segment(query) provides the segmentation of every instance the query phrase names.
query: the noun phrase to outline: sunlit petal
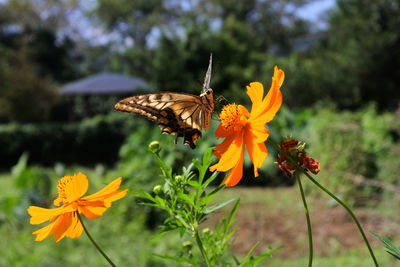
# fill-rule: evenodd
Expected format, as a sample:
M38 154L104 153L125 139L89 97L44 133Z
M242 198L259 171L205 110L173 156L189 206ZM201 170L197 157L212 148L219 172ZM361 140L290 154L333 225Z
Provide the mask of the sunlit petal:
M252 120L255 123L259 122L264 124L270 122L274 117L280 108L282 103L282 95L280 90L279 89L276 93L276 94L269 104L268 103L268 108L267 108L257 117Z
M243 173L243 166L244 154L244 150L242 154L241 152L241 156L239 160L232 170L228 175L224 181L223 184L224 184L229 187L234 186L237 184L238 184L242 177Z
M61 222L57 225L58 226L53 228L55 242L59 242L62 238L64 238L68 230L72 225L73 220L72 218L72 214L74 213L65 213L59 217L60 221Z
M95 193L90 195L83 198L81 199L88 200L101 200L106 196L115 191L119 189L120 186L123 179L120 177L114 180L102 189L99 191Z
M225 172L234 167L239 160L243 153L244 144L243 141L243 132L239 133L241 134L238 134L225 152L221 157L218 163L210 167L210 171L212 171L216 170L221 172Z
M74 213L72 219L71 225L65 235L66 236L72 238L77 238L81 235L83 231L83 227L79 219L76 214L77 213Z
M225 153L235 138L235 136L233 135L230 137L225 139L221 144L217 145L214 149L214 155L219 158Z
M95 219L102 216L103 214L107 209L106 207L97 207L83 206L79 209L85 216L86 217L90 219Z
M55 217L67 212L71 212L75 210L74 209L70 204L69 206L51 209L44 208L35 206L30 206L27 211L30 216L31 216L30 223L31 224L40 224L46 221L51 220Z
M267 148L263 142L259 143L260 142L255 142L255 140L249 131L248 135L246 135L245 139L246 145L250 158L253 163L254 171L254 176L257 177L258 175L258 170L261 166L268 154Z
M61 219L58 219L48 225L32 233L34 235L36 235L35 241L41 241L50 236L52 233L53 228L56 227Z
M249 122L248 131L248 132L254 140L252 141L258 143L265 142L269 136L269 131L265 128L265 124L261 123L262 124L250 123Z
M86 193L88 188L88 179L86 175L82 173L79 173L72 176L65 176L61 179L60 180L58 184L59 197L64 198L63 202L66 203L70 203L78 199ZM57 198L55 202L58 200Z
M260 104L261 104L264 94L264 89L262 84L258 82L253 82L248 86L246 86L247 90L247 94L249 97L252 103L252 112L256 111L253 109Z

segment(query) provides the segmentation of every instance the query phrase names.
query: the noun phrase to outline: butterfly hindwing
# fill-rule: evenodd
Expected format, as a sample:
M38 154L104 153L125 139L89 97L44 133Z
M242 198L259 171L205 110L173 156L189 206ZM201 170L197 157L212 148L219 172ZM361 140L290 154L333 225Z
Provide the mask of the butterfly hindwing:
M212 62L212 55L210 55L209 63L200 96L185 93L165 92L138 95L126 98L114 105L114 110L134 113L138 114L158 123L163 132L184 138L184 143L189 145L191 148L195 148L195 143L197 138L201 137L201 131L209 129L211 113L214 109L213 91L210 87Z
M113 108L119 111L130 112L136 113L158 123L163 132L175 135L178 137L184 137L184 143L188 144L191 148L195 148L195 142L197 138L201 137L201 129L208 129L210 117L213 110L213 100L212 91L210 88L209 91L203 95L199 96L183 93L167 92L150 94L146 94L129 97L118 102Z

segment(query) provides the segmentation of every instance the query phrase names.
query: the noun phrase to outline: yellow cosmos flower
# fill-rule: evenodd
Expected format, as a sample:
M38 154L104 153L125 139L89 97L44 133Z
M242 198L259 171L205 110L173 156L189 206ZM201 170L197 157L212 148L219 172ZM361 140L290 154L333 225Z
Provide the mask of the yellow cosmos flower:
M243 173L243 168L244 152L246 147L254 168L254 175L258 177L258 170L261 166L268 153L267 149L264 143L267 139L269 135L269 131L265 127L266 123L271 121L281 106L282 102L282 95L280 89L284 80L284 72L275 66L271 87L267 95L264 98L264 89L262 84L258 82L252 82L247 88L247 93L252 103L251 113L242 105L231 104L223 107L220 117L221 122L215 134L217 138L226 138L223 142L214 148L214 153L219 159L218 163L210 167L210 171L214 171L225 172L232 170L223 182L226 186L234 186L241 180Z
M58 243L63 237L78 238L82 233L83 227L79 219L78 214L82 214L91 219L101 217L104 212L110 207L112 202L117 200L125 196L127 189L123 190L118 190L121 184L122 178L117 178L101 190L89 196L81 197L87 192L88 186L88 179L86 175L79 173L72 176L65 176L59 180L57 187L58 189L58 196L54 201L54 205L62 207L51 209L43 208L35 206L30 206L27 211L31 217L30 224L40 224L46 221L51 221L50 224L34 232L33 235L37 235L35 241L40 241L54 234L54 240Z

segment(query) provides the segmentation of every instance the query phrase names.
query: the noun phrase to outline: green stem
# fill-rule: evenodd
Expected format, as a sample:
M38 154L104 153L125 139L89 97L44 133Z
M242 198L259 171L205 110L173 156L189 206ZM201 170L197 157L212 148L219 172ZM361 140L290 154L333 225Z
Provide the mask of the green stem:
M334 199L343 207L344 207L358 227L358 229L362 236L367 247L376 267L380 266L379 265L376 259L369 242L358 220L350 208L342 201L327 189L315 180L311 175L304 171L305 175L317 186L326 193Z
M361 234L368 249L371 257L373 260L376 267L380 266L379 265L376 259L368 240L358 220L354 214L348 206L327 189L320 184L314 179L312 177L303 167L299 166L295 160L289 155L285 152L280 149L279 145L270 139L268 139L267 142L276 148L279 152L283 153L289 162L294 166L303 172L313 183L330 196L342 206L349 214L353 220L356 224L360 233Z
M308 233L309 245L309 261L308 266L311 267L313 262L313 242L312 227L307 204L305 197L305 196L301 181L300 176L297 171L295 174L294 174L297 179L302 199L305 211L305 217L306 215Z
M207 267L211 267L212 266L209 261L208 257L204 248L199 234L198 229L195 229L195 235L196 241L198 245L202 255L205 261Z
M111 266L115 267L116 266L112 261L103 251L97 244L91 236L89 232L85 226L82 219L81 218L79 212L76 212L78 218L82 225L85 232L92 243L96 248L108 262Z

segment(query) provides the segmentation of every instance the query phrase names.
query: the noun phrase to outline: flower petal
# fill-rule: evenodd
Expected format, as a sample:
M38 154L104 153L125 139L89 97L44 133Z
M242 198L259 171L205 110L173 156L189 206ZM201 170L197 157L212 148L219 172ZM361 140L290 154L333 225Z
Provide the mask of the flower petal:
M251 82L249 86L245 87L247 88L247 94L250 98L252 103L252 107L251 111L252 113L257 112L256 109L258 109L262 101L264 94L264 89L262 84L258 82Z
M221 158L222 155L226 152L233 141L235 137L236 136L231 136L233 137L226 138L222 143L218 145L214 148L214 152L213 152L216 157Z
M229 136L230 134L231 136L231 132L227 130L226 129L222 124L219 124L219 125L216 131L215 132L216 137L219 138L225 138Z
M269 136L269 129L268 131L265 127L265 124L261 123L249 123L248 129L249 133L247 134L251 134L251 135L254 140L254 142L258 143L265 142Z
M65 213L59 216L55 221L44 227L34 232L33 231L33 235L37 235L35 241L41 241L49 236L54 234L54 240L57 242L61 240L65 235L67 231L71 225L72 221L72 216L73 212L68 212L70 213Z
M229 187L237 185L241 179L243 174L243 169L244 153L244 149L242 150L241 156L239 160L232 170L228 175L224 181L223 184L224 184Z
M256 119L260 117L258 116L263 116L264 124L272 120L275 114L279 109L281 105L282 101L282 95L280 91L280 87L282 86L284 79L284 72L276 67L274 69L274 76L272 77L272 81L270 89L267 94L267 95L262 101L259 105L251 114L251 119Z
M122 177L120 177L114 180L102 189L100 191L85 197L81 199L83 200L94 201L98 200L103 201L107 201L111 202L119 199L125 196L127 190L118 190L120 186L122 181ZM118 195L119 197L115 199L115 195Z
M265 124L271 121L274 117L280 108L282 103L282 94L280 90L277 90L275 95L271 97L271 102L267 103L267 108L265 108L259 116L253 120L251 121L255 123L256 123L260 122Z
M245 138L246 145L250 158L253 163L254 171L254 176L257 177L258 175L258 170L261 166L268 154L268 150L263 142L256 142L256 140L253 136L251 132L247 132Z
M224 146L227 146L228 146L224 153L222 154L220 159L218 163L210 167L210 171L212 171L216 170L221 172L225 172L234 167L243 155L244 152L243 131L239 131L236 135L232 142L228 143L229 142L225 142Z
M64 206L59 208L51 209L44 208L35 206L30 206L27 211L30 216L31 216L30 223L31 224L40 224L46 221L51 220L55 217L65 213L74 211L74 209L72 205L67 205L69 206Z
M81 235L83 231L83 227L82 224L76 214L75 212L73 218L73 219L70 227L66 233L65 236L72 238L77 238Z
M72 212L70 213L66 213L60 216L60 223L57 225L58 226L53 228L55 242L58 242L66 236L66 234L71 226L72 226L74 222L73 218L73 214Z
M78 199L86 193L88 188L88 179L86 175L82 173L78 173L72 176L64 176L64 177L60 179L58 186L59 188L59 194L58 198L54 200L54 205L58 206L61 202L68 203L70 203ZM60 191L62 191L61 195Z
M83 213L85 216L86 217L90 219L95 219L101 217L103 214L107 209L106 207L95 207L85 206L81 206L79 209L79 211Z

